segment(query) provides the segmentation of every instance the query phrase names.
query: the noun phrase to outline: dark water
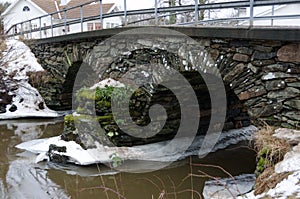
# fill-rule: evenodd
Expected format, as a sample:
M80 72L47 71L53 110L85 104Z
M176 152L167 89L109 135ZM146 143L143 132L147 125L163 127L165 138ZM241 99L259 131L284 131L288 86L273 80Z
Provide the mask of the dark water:
M58 165L51 163L34 163L35 155L15 148L16 144L34 139L43 138L59 135L63 128L62 118L54 120L30 120L0 121L0 199L13 198L37 198L41 199L46 198L93 198L108 199L121 198L136 199L147 198L151 199L168 198L175 198L179 199L192 198L192 193L194 198L199 198L204 186L204 182L209 179L208 176L215 177L228 177L228 174L218 168L207 167L206 164L218 165L233 175L237 175L247 173L253 173L255 162L255 153L244 146L234 146L229 149L216 152L200 160L196 157L191 157L181 161L172 164L170 168L148 173L117 173L102 165L97 165L81 167L72 165ZM130 162L134 165L142 162ZM149 163L146 164L158 164L160 163ZM201 176L205 174L205 178Z

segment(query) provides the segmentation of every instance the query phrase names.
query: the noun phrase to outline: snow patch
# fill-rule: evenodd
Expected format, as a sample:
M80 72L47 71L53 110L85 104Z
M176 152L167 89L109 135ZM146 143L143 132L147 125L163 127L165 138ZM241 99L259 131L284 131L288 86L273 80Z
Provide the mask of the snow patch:
M268 73L267 75L263 76L263 80L270 80L275 78L275 74L273 73Z
M172 140L173 144L170 150L159 150L161 149L170 143L170 141L166 141L162 142L132 147L107 147L95 142L97 148L85 150L79 145L72 141L68 142L61 140L60 136L51 138L34 140L22 143L16 146L17 148L26 150L38 154L40 154L36 160L36 162L48 159L47 153L51 144L53 144L59 147L65 146L67 150L65 153L59 153L60 155L64 155L68 157L70 162L81 165L87 165L97 163L107 163L112 162L111 156L116 153L122 160L141 160L146 161L169 162L182 159L192 155L198 155L201 146L204 138L204 136L197 136L188 150L183 153L177 149L186 142L189 142L189 138L179 138ZM251 135L258 129L253 126L241 128L222 133L215 147L210 151L213 152L228 147L229 145L236 144L242 141L251 139ZM154 148L158 151L153 152Z
M89 88L92 89L96 89L97 87L101 88L105 88L106 86L117 87L124 87L126 86L122 83L113 79L109 78L108 78L106 79L105 79L97 83L91 87Z
M3 54L2 63L1 67L5 72L7 76L12 76L12 79L6 78L6 84L11 90L9 94L14 96L11 104L6 106L6 112L0 115L0 119L7 119L27 117L56 117L60 116L57 112L50 110L46 105L43 99L37 90L31 86L28 82L28 78L27 73L32 72L43 71L43 69L33 54L28 47L24 43L17 40L10 39L12 40L6 40L7 50Z
M275 134L273 136L286 140L290 143L297 144L290 152L286 153L283 160L275 165L275 172L277 173L292 172L288 177L277 184L275 188L269 190L268 192L255 196L253 191L243 196L237 197L237 199L245 199L243 198L252 199L258 199L262 198L267 197L279 199L300 198L300 163L299 165L300 159L300 131L291 129L284 128L280 128L275 130Z
M245 174L237 176L231 178L218 179L214 180L206 181L204 186L203 195L205 199L219 199L223 198L225 199L230 198L234 198L239 195L244 194L252 190L253 187L255 183L255 174Z

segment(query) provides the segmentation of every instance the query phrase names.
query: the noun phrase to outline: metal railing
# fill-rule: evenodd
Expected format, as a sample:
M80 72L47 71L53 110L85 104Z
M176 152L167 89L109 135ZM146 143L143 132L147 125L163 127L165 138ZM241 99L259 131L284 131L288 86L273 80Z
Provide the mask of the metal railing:
M197 0L195 0L194 5L187 5L167 7L158 7L158 0L154 0L154 8L138 10L127 10L126 0L124 0L124 10L110 13L103 13L103 7L102 0L94 0L76 6L61 10L14 24L6 32L7 36L27 35L29 38L33 38L32 33L38 33L39 38L43 38L43 34L50 30L50 37L57 36L53 33L56 28L62 28L63 32L62 34L67 34L67 28L71 26L71 25L80 24L80 28L79 32L84 32L84 22L99 21L103 29L103 20L118 17L122 19L122 24L117 27L122 27L147 21L154 23L151 25L161 25L160 20L164 18L169 18L172 16L185 15L189 14L190 18L189 21L181 22L177 22L173 24L162 24L165 25L194 25L194 26L213 23L230 23L235 21L235 25L243 25L253 26L254 22L258 20L270 20L272 25L274 24L274 20L283 19L300 19L300 10L299 14L287 15L282 15L274 16L274 6L293 4L300 4L300 0L246 0L230 2L199 4ZM242 17L236 16L211 19L200 19L199 13L206 11L214 11L228 9L238 9L240 8L249 9L249 16ZM83 8L95 2L99 4L99 15L84 17ZM254 7L272 6L271 15L261 16L254 15ZM81 10L79 18L71 19L67 18L68 13L77 9ZM147 16L142 19L131 20L127 19L131 16L140 16L142 15ZM42 25L43 20L49 19L50 23ZM38 21L38 25L32 28L32 22ZM24 30L24 26L28 28ZM49 37L48 35L44 37Z

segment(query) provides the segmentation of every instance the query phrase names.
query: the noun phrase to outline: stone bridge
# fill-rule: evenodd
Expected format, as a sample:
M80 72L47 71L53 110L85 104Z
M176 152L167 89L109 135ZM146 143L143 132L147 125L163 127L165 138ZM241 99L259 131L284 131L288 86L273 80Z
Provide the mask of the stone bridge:
M275 125L294 128L299 128L300 122L300 30L291 28L236 28L214 27L167 27L163 29L152 27L145 29L130 28L103 30L39 40L34 40L27 42L46 72L30 75L30 82L39 89L48 106L54 109L67 109L71 107L72 94L76 73L86 73L86 79L103 79L109 77L116 79L122 78L123 71L133 67L148 60L150 62L158 56L160 60L167 56L174 68L182 73L195 71L198 66L203 72L219 70L226 89L228 107L232 110L234 117L232 125L236 127L249 125L247 117L251 118L253 122L262 121ZM120 36L115 36L124 31L128 31L131 33ZM187 39L185 35L193 39L193 41ZM178 35L173 31L179 31Z

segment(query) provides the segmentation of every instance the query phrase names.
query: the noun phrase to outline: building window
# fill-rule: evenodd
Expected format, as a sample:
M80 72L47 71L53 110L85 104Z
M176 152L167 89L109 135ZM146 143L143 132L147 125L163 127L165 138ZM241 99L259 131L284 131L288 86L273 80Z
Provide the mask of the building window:
M101 28L101 23L95 23L95 30L99 30L103 28Z
M110 28L110 23L108 23L110 22L106 23L106 28Z
M87 23L88 32L89 31L90 31L94 30L94 26L93 28L94 24L92 23Z
M23 8L23 12L29 12L30 10L31 9L27 6L24 6Z

